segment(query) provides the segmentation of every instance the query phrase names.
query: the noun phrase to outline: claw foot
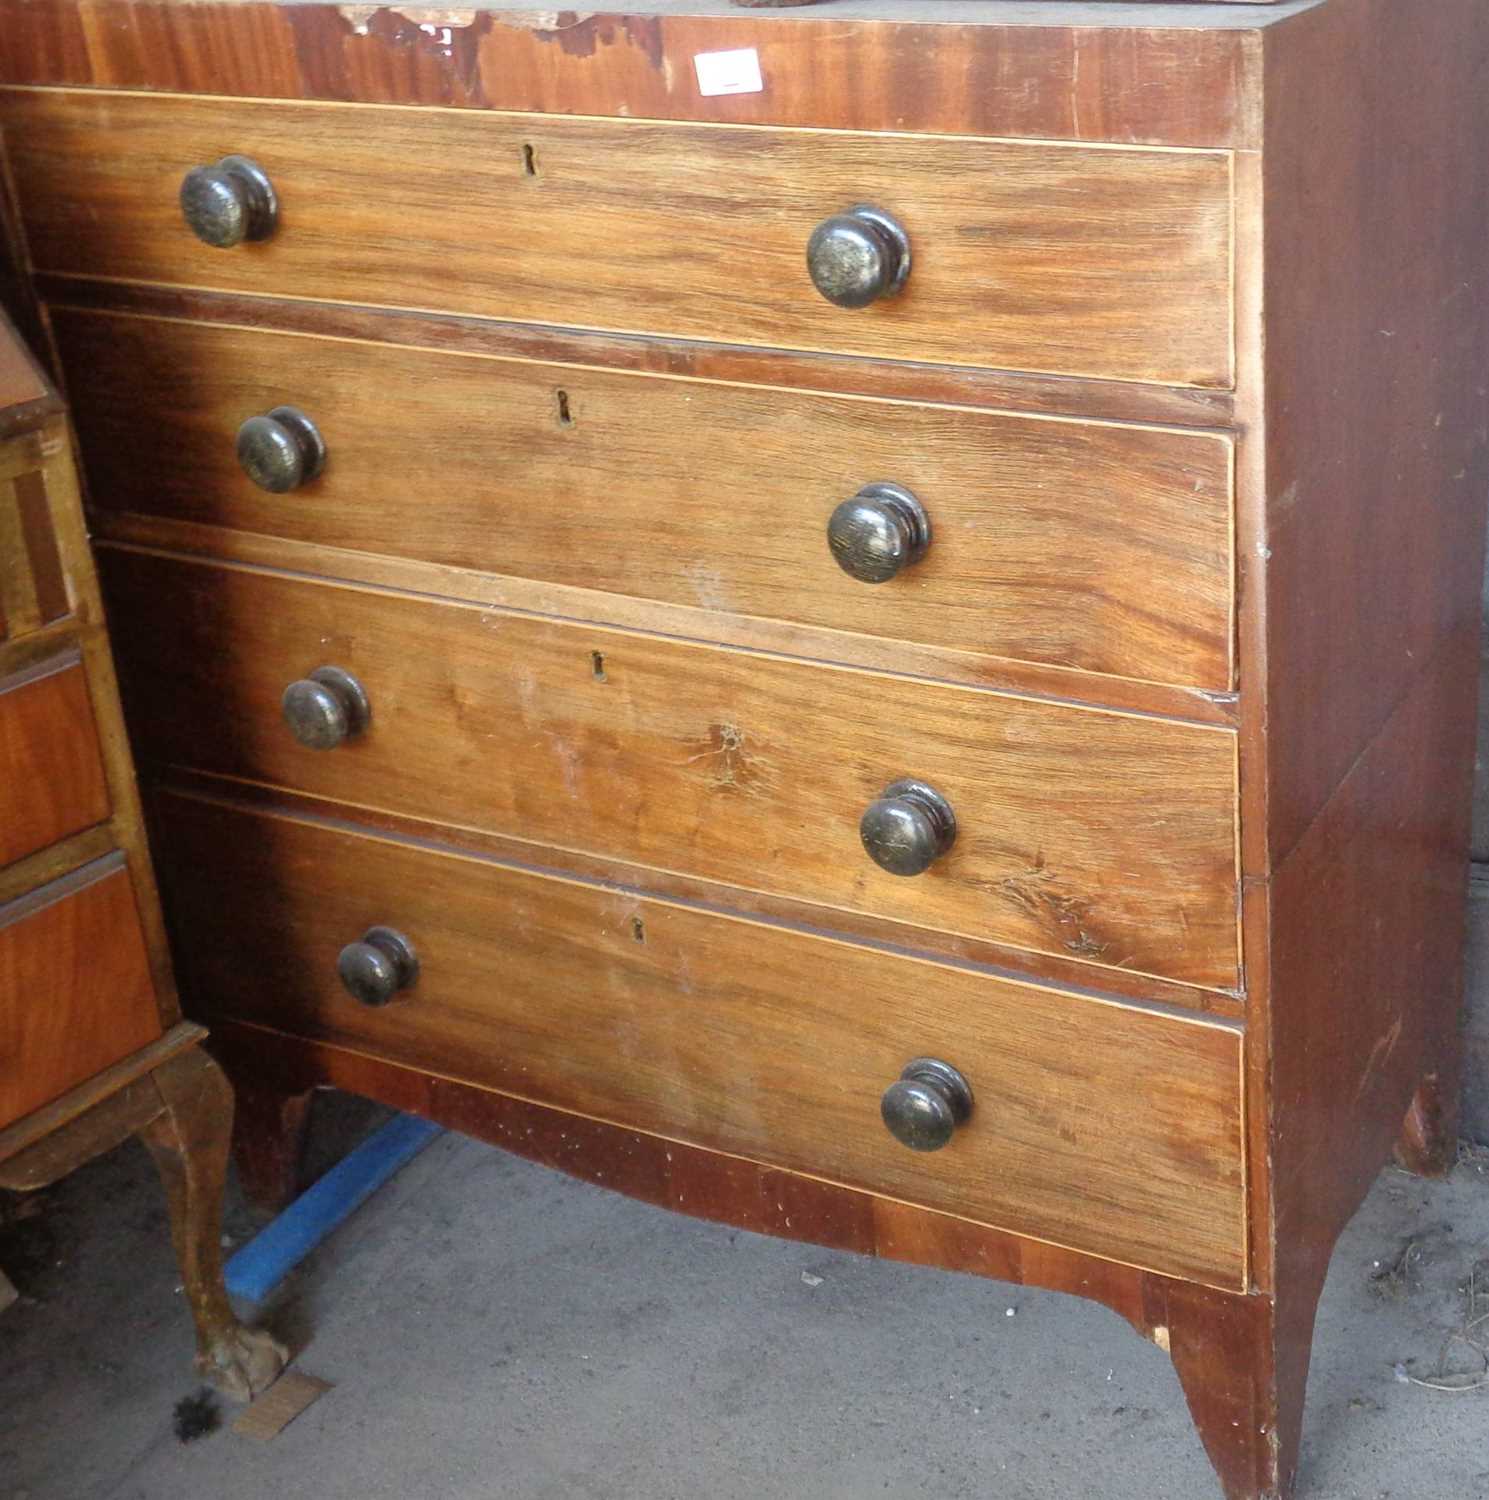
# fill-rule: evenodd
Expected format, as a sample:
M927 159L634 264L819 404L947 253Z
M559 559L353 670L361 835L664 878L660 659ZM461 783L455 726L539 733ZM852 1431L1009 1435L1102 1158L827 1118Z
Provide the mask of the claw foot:
M197 1372L232 1400L247 1401L260 1394L276 1381L288 1361L288 1350L265 1330L237 1325L198 1354L196 1364Z

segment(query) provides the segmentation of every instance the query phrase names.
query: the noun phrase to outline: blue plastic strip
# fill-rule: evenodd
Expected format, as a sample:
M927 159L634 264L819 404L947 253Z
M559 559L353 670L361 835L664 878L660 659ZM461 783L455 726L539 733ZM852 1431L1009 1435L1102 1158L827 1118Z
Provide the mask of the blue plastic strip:
M375 1192L442 1131L439 1126L414 1116L402 1114L389 1121L336 1165L252 1239L233 1254L225 1268L226 1287L231 1294L261 1302L285 1276Z

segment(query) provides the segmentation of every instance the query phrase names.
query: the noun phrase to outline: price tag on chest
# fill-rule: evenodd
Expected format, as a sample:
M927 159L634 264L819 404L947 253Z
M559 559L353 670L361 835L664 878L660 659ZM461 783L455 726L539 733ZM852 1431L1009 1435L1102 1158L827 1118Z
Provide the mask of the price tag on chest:
M696 54L694 60L700 94L706 97L713 96L756 93L764 90L757 49L751 48L725 51Z

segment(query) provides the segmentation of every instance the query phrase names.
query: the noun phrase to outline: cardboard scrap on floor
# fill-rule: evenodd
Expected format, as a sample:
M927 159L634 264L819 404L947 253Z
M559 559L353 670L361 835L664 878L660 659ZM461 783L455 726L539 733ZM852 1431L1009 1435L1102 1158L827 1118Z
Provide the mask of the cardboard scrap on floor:
M270 1388L252 1402L232 1426L234 1432L266 1441L274 1438L326 1391L332 1388L331 1383L290 1368L282 1374Z

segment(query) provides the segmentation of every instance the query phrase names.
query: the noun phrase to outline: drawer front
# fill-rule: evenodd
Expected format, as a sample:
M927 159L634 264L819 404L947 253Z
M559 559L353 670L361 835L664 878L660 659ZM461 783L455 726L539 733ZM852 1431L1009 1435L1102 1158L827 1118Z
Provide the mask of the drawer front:
M22 639L67 616L73 608L69 581L62 560L52 514L41 444L34 434L0 444L0 643Z
M442 111L45 90L8 92L2 107L34 263L48 271L426 309L736 343L1211 387L1231 384L1231 191L1228 153ZM887 210L908 230L912 269L901 293L851 311L827 303L807 278L805 246L818 223L862 202ZM249 156L269 174L282 205L273 238L227 251L201 245L184 225L177 199L182 175L229 152Z
M0 865L9 864L107 819L111 809L84 669L74 657L39 674L29 673L0 681Z
M1221 437L727 386L156 320L59 311L54 318L66 364L76 371L76 415L100 505L728 613L1221 691L1231 686L1230 442ZM835 563L825 536L835 506L882 480L907 487L926 508L932 537L923 559L883 584L859 582ZM251 482L236 461L235 434L246 419L289 403L316 422L331 455L323 476L291 494L269 494Z
M133 888L121 855L111 857L0 908L0 1129L160 1037L161 1025Z
M1239 1036L1233 1031L997 979L406 844L167 795L159 800L169 869L188 874L171 893L183 981L198 1002L223 1015L363 1048L401 1062L566 1109L795 1170L1167 1272L1237 1286L1244 1278ZM889 1136L878 1115L881 1094L918 1055L939 1056L966 1074L976 1099L971 1117L941 1152L912 1153ZM380 1009L357 1004L337 981L339 951L376 924L396 928L413 946L420 969L412 987Z
M146 757L756 889L1207 985L1236 981L1235 740L1232 732L810 664L460 605L108 548L102 554L135 731ZM889 784L909 776L929 783L950 800L959 822L955 845L922 876L904 879L878 869L860 846L859 817ZM369 728L333 750L304 749L283 724L279 701L286 685L327 664L353 673L371 700Z

